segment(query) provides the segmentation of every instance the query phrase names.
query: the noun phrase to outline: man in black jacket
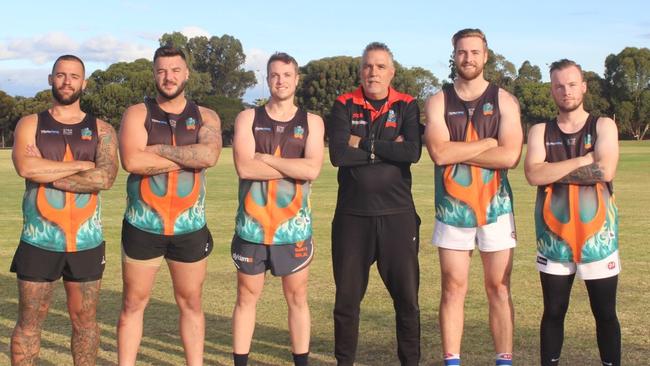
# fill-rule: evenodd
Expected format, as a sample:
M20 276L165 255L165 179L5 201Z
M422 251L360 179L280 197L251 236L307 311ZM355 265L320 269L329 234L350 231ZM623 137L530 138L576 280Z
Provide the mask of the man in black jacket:
M339 365L350 365L354 363L357 345L360 303L367 287L370 266L376 261L380 275L393 300L396 313L396 327L399 359L402 365L417 365L420 357L420 328L418 298L419 278L418 250L419 244L419 221L411 193L411 179L410 164L418 161L421 153L421 140L418 105L413 97L398 92L389 86L395 73L392 53L385 44L373 42L364 49L360 70L361 86L353 92L342 95L335 101L327 127L331 163L339 168L338 179L339 186L336 211L332 226L332 254L334 275L336 286L336 300L334 312L335 328L335 355Z

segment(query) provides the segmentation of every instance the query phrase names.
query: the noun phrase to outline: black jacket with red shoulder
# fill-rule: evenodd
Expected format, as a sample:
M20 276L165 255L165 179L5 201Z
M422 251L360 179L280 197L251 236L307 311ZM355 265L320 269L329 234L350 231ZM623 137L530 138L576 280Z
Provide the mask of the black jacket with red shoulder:
M400 93L390 87L386 102L377 110L363 94L363 89L360 87L353 92L342 95L335 101L326 127L329 144L330 159L333 165L338 167L338 187L337 212L357 215L372 216L395 214L414 211L414 205L411 193L411 180L410 164L418 161L421 154L421 126L419 122L419 108L415 99L409 95ZM351 134L361 138L358 149L347 145Z

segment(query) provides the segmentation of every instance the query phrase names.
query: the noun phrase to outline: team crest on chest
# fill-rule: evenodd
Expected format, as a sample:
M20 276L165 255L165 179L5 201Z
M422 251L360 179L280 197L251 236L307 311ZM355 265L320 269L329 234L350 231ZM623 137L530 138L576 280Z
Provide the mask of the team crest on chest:
M92 140L92 132L89 128L85 127L86 128L81 129L81 140Z
M196 128L196 122L197 122L194 118L190 117L185 121L186 129L189 130L195 130Z
M584 148L586 149L590 149L592 146L592 138L591 134L586 134L584 138Z
M296 139L303 139L304 135L304 128L301 126L296 126L295 128L294 126L293 137Z
M484 116L489 116L493 115L494 111L494 107L493 104L492 104L488 102L488 103L483 104L482 111Z
M385 127L390 128L390 127L395 128L397 127L396 115L394 111L395 110L390 109L388 113L387 119L385 125Z

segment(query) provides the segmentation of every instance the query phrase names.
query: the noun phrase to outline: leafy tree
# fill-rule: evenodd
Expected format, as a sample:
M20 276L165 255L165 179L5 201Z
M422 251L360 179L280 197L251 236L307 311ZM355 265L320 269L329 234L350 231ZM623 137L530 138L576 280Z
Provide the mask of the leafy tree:
M240 98L231 98L220 96L210 95L196 101L202 106L215 110L218 114L221 120L222 136L224 145L231 145L234 132L234 123L238 113L246 108Z
M544 83L531 81L515 82L514 95L518 98L520 106L522 123L529 126L536 123L548 121L554 118L557 114L557 110L550 93L550 83Z
M39 113L47 109L51 106L52 98L51 89L47 89L37 93L34 97L24 98L26 97L16 97L14 107L9 116L12 130L15 126L15 125L21 118L30 114Z
M619 128L625 133L639 140L643 139L650 127L650 49L644 48L626 47L618 55L610 54L605 61L605 79L609 87L610 98Z
M584 105L586 110L595 115L602 116L611 115L611 106L606 94L607 86L605 79L601 78L597 73L589 71L584 71L584 79L587 83L587 92L584 97Z
M4 92L5 91L0 90L0 146L4 148L5 146L5 138L10 138L12 128L11 127L12 124L10 119L10 115L14 107L15 103L14 98Z
M396 63L396 74L393 83L394 87L401 92L414 96L422 106L428 97L434 94L440 88L440 84L438 80L431 71L419 67L405 68Z
M528 82L541 82L542 78L540 69L537 65L533 65L527 60L522 63L522 64L518 71L516 81L519 82L527 81Z
M189 39L178 32L164 34L160 39L160 45L170 43L187 51L191 70L195 72L197 80L205 88L194 96L199 99L203 94L213 94L233 98L241 98L246 90L257 83L254 72L244 70L245 56L240 40L228 35L207 37L203 36L194 37ZM191 91L198 91L198 84L197 89ZM209 85L209 89L204 86Z

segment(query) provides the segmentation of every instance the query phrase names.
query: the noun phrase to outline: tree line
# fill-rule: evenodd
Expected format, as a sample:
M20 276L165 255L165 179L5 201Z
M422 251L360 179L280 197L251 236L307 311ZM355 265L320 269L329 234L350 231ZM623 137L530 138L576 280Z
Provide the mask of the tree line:
M248 106L242 98L246 90L256 84L255 72L244 69L245 56L240 40L229 35L207 37L201 36L189 38L178 32L164 34L159 40L160 45L171 44L185 50L191 75L185 90L187 97L206 107L216 110L220 114L225 143L232 140L235 116ZM603 78L593 71L584 71L588 89L584 102L586 109L594 114L614 116L622 138L644 140L650 127L650 49L627 47L617 54L610 54L605 60L605 73ZM134 61L114 63L105 70L96 70L88 78L88 84L81 100L82 109L118 127L123 111L129 106L142 101L144 97L156 95L152 72L152 60L139 59ZM484 77L516 95L521 105L522 122L525 126L553 119L558 112L550 95L550 82L542 82L542 72L539 66L524 61L518 69L502 55L490 50ZM338 95L355 89L359 84L360 57L336 56L311 61L300 68L301 80L296 94L298 105L322 116L327 120L331 106ZM0 89L0 145L11 145L13 127L22 116L42 111L50 105L50 90L46 89L31 97L12 97ZM396 62L396 73L393 85L397 90L415 96L422 107L424 100L450 81L440 82L430 71L420 67L405 67ZM449 81L455 77L454 60L450 57ZM260 105L264 99L254 101Z

